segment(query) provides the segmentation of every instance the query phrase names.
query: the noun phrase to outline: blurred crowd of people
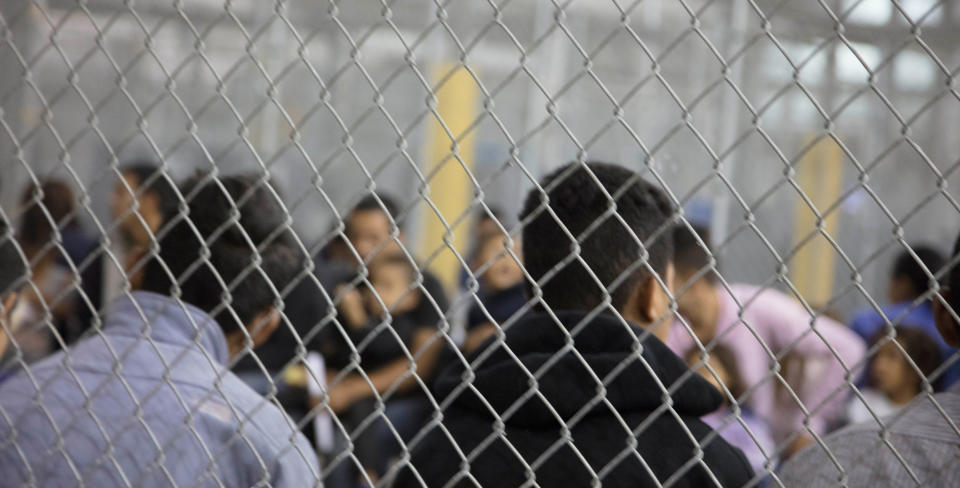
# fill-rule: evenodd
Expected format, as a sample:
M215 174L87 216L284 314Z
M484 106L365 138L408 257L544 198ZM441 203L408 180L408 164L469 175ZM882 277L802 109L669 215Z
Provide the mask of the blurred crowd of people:
M544 274L529 271L539 265L519 236L506 235L501 212L486 207L475 216L466 268L457 289L447 289L409 253L397 201L385 194L371 194L361 199L343 218L342 228L286 282L272 285L282 297L282 315L271 335L239 337L229 363L236 376L257 393L275 399L300 426L330 468L324 479L329 486L353 487L397 475L405 444L438 424L439 389L450 388L449 381L473 385L467 365L485 356L498 357L491 347L506 340L506 332L541 307L530 293ZM913 244L894 259L885 300L873 300L843 323L774 288L726 281L711 249L711 236L706 228L682 222L672 231L672 259L659 273L675 298L676 312L665 318L623 315L629 322L649 322L652 333L690 369L719 390L719 407L698 417L740 451L764 485L783 462L846 424L866 422L897 414L923 393L948 391L960 376L956 351L936 330L934 304L936 276L948 263L939 246ZM54 179L23 189L12 232L29 268L29 283L23 286L5 327L14 346L6 349L2 378L100 332L113 306L146 287L143 276L162 251L161 242L173 219L189 218L184 188L149 162L124 166L110 196L110 219L93 230L83 226L85 212L69 184ZM578 300L565 294L579 288L553 289L540 283L547 305L561 311ZM331 419L325 412L336 414L335 440L321 443L309 422ZM310 352L322 358L325 374L316 379L303 362ZM527 382L504 369L498 381L529 389ZM599 303L615 304L618 298L612 289ZM320 382L324 394L311 394L310 382ZM555 244L568 254L569 244ZM465 370L450 380L457 366Z

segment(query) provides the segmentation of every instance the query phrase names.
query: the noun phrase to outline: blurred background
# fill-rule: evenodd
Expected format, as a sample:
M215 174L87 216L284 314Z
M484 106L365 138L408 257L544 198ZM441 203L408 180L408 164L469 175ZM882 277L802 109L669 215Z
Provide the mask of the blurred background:
M79 218L88 228L110 227L108 200L124 162L141 159L158 161L176 179L201 171L267 171L281 190L301 240L315 250L333 238L343 213L373 189L394 196L404 209L398 219L413 253L452 286L460 264L451 248L465 254L474 217L485 207L499 210L506 230L520 234L516 215L534 181L556 167L578 158L616 162L639 170L668 189L689 220L710 225L724 279L783 287L786 275L810 304L843 316L868 301L855 284L882 301L891 260L906 244L927 243L946 252L957 230L957 206L951 194L960 145L947 128L960 126L960 102L952 76L959 63L960 4L930 0L719 1L669 0L470 1L466 0L235 1L3 0L0 9L0 206L13 221L21 215L20 194L30 180L55 177L72 183L81 204Z

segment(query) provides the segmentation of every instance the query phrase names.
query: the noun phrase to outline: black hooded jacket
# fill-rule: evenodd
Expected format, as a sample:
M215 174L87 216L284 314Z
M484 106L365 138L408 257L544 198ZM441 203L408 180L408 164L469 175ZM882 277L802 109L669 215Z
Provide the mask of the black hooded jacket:
M721 393L698 375L690 372L682 360L653 335L638 343L639 328L629 329L613 315L598 315L582 328L576 328L587 316L579 312L563 312L558 315L563 328L546 314L530 314L506 331L506 349L489 341L467 360L482 360L471 375L460 362L443 370L436 383L437 400L444 406L442 428L435 422L428 424L425 436L411 440L412 458L399 472L393 487L518 487L533 479L540 487L589 487L597 476L604 487L645 487L668 483L677 487L742 486L754 476L743 454L714 433L698 418L721 407ZM668 389L685 376L670 397L676 415L664 406L664 395L659 383ZM490 408L504 421L503 436L496 435L497 422ZM702 445L702 464L697 461L697 444L690 439L691 433ZM549 364L534 385L524 368L532 375ZM569 443L564 442L563 422L569 426ZM570 342L564 330L577 330ZM639 345L647 366L635 352ZM596 378L607 384L602 389Z

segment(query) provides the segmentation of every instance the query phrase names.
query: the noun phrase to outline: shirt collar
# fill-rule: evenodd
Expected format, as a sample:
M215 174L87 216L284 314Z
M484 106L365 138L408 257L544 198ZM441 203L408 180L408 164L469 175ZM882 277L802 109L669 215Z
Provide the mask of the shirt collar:
M225 365L229 357L226 339L220 327L210 315L194 306L174 298L150 292L138 291L118 297L112 305L103 329L111 333L136 337L148 337L156 342L187 346L194 343L206 350L214 360Z

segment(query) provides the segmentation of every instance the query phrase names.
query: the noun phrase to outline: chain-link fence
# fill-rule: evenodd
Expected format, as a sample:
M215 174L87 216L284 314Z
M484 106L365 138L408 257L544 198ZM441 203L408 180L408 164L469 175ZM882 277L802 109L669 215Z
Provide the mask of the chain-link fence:
M28 277L0 291L20 293L2 308L6 349L0 383L1 471L26 485L328 485L545 486L560 478L571 484L725 485L854 484L869 465L829 432L864 419L893 471L869 471L876 483L950 485L953 480L903 428L921 404L947 446L960 444L955 400L947 392L960 362L933 324L936 306L948 303L937 282L947 278L959 207L951 193L960 145L945 129L960 124L955 78L960 7L935 0L718 1L714 0L512 0L214 1L4 0L0 7L0 205ZM564 255L540 270L521 238L544 219L560 223L553 250ZM554 301L569 266L583 266L582 280L603 289L594 306ZM610 257L636 246L637 254L607 279L588 251L611 224L624 240L608 242ZM662 192L670 211L648 213L642 230L625 214L632 192L647 185ZM573 180L585 185L579 201L596 222L580 229L559 210ZM730 478L715 456L728 444L741 449L753 474ZM614 162L637 173L611 187L598 160ZM658 246L673 239L675 266L657 267ZM637 297L616 298L639 275L653 280ZM699 373L724 393L697 390ZM618 347L595 351L598 331ZM834 469L818 482L795 474ZM462 426L469 415L482 417L480 430ZM653 334L676 354L663 360ZM526 330L550 331L531 346ZM597 416L611 421L594 440ZM690 365L678 373L656 361ZM589 194L604 201L592 215ZM702 416L713 430L685 419Z

